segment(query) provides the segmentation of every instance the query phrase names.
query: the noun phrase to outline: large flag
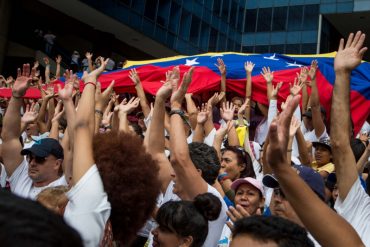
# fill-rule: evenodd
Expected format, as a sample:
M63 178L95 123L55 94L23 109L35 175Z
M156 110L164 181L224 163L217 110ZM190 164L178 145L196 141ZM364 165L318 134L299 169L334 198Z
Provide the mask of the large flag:
M218 91L220 88L220 73L215 65L218 58L222 58L227 67L227 91L236 93L243 97L245 94L245 87L246 73L244 69L244 62L249 61L253 62L255 66L252 73L252 99L263 104L267 105L266 84L260 72L264 66L269 67L274 73L273 85L281 81L284 82L278 96L279 105L289 94L289 83L293 83L296 73L300 71L301 67L305 66L309 67L313 59L318 60L317 82L320 98L320 102L328 114L329 119L331 99L335 76L333 67L335 52L326 54L314 55L290 55L268 54L247 54L226 52L228 53L209 53L191 56L177 56L159 59L142 61L128 61L124 69L117 70L103 73L98 80L102 83L102 88L106 88L112 80L115 80L115 91L118 93L135 93L134 85L128 76L130 69L136 68L141 80L145 92L154 95L165 79L165 72L176 66L180 66L181 76L193 65L195 69L193 76L193 80L189 88L189 92L196 94L206 92ZM370 64L367 62L363 62L352 72L351 79L351 112L355 127L355 132L357 133L368 116L370 107ZM41 97L37 89L30 89L27 93L26 97L35 98ZM0 97L8 97L11 95L9 90L3 89L0 92Z

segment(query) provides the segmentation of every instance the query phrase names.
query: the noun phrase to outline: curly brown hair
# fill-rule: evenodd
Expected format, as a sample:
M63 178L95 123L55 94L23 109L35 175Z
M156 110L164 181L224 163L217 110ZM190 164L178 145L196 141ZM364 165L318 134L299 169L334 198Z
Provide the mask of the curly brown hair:
M114 239L122 243L129 243L134 239L137 232L143 225L155 208L157 196L160 194L160 182L158 178L159 166L146 151L141 138L135 135L128 133L119 133L113 132L95 135L93 143L94 153L94 158L102 178L105 190L112 207L111 215L110 219L111 221Z

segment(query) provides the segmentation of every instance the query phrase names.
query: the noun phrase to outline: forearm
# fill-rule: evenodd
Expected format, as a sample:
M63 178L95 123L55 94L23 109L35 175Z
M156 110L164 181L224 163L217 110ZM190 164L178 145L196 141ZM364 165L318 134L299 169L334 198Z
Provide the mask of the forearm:
M45 84L49 84L50 82L50 66L49 64L45 66Z
M360 175L362 174L369 157L370 157L370 149L368 148L366 148L360 159L358 161L356 165L359 176Z
M247 75L246 86L246 93L245 97L246 99L250 99L252 94L252 79L251 72L247 72L246 75Z
M55 103L53 98L50 100L49 101L48 111L47 122L46 120L48 131L51 127L51 122L53 115L54 117L55 109Z
M302 88L302 114L306 112L308 105L308 99L309 99L307 91L307 87L305 84Z
M274 169L274 173L277 177L280 185L286 197L303 223L307 229L322 246L363 246L362 242L355 231L344 219L339 216L324 203L308 186L298 175L295 170L290 168L287 164L283 164L278 167L284 167L281 169ZM333 227L327 227L327 225L331 225ZM320 221L320 225L316 223Z
M95 69L92 62L92 59L88 59L88 62L89 72L93 71Z
M148 117L150 113L150 108L145 94L142 86L141 83L138 83L135 87L137 94L140 100L140 105L142 109L143 113L145 117Z
M94 134L100 133L99 132L99 131L102 119L102 114L101 114L97 112L95 112L94 123L95 121L94 130Z
M129 126L127 117L127 113L119 113L119 131L125 132L128 133L129 131Z
M76 113L73 102L72 100L64 100L63 102L66 116L67 124L68 136L74 137L74 127L75 123ZM72 147L73 147L73 138L68 138L69 140L69 146Z
M292 147L294 135L293 137L291 136L289 136L288 144L287 149L287 158L288 162L291 162L292 151Z
M232 126L228 134L228 142L230 146L240 146L239 140L237 135L236 130L234 126Z
M198 111L196 106L194 102L191 97L192 96L187 96L185 97L186 103L186 107L189 117L190 124L192 129L194 130L196 127L197 123L196 119Z
M178 163L183 164L182 160L185 160L190 159L189 152L188 143L187 145L185 131L183 131L183 121L180 115L176 114L174 114L170 116L170 126L171 124L170 139L171 159L173 158L176 160L181 161Z
M197 123L194 133L193 139L192 141L194 142L198 142L203 143L204 141L204 125L202 124Z
M60 63L57 63L56 68L56 76L55 74L56 79L60 79L60 74L61 68Z
M20 111L22 104L23 99L21 98L16 98L12 97L9 102L8 107L3 119L3 127L1 135L2 135L3 142L5 142L12 139L18 139L21 134L21 120Z
M296 137L297 142L298 146L298 150L301 163L304 165L310 165L308 152L307 151L306 142L302 133L299 127L297 131L295 138Z
M40 122L46 123L45 118L47 106L50 99L49 97L45 97L43 100L38 114L37 121Z
M226 73L221 75L221 79L220 92L223 93L221 92L225 93L226 96ZM221 103L226 102L226 97L224 97L221 99Z
M317 86L316 79L313 79L311 82L311 97L310 95L311 103L310 101L311 107L320 107L319 95Z
M165 104L164 100L157 96L155 101L153 115L150 125L149 137L148 148L149 153L154 154L161 153L163 154L165 147L164 127L165 109Z
M55 139L59 141L59 124L58 120L55 120L51 122L51 127L50 131L49 138L51 138Z

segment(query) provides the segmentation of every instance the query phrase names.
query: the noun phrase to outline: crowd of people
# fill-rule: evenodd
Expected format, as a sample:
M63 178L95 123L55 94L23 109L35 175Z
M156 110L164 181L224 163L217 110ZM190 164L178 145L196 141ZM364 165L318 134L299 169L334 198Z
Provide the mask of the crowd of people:
M10 246L65 246L186 247L293 246L370 246L370 207L368 167L370 154L369 136L370 126L367 121L358 135L354 135L350 112L350 74L361 62L367 48L363 46L366 35L360 32L349 35L347 41L341 40L334 62L335 80L329 124L326 111L321 107L316 78L318 63L314 60L309 67L303 67L290 88L290 94L279 107L276 100L282 83L273 84L273 71L265 66L261 73L266 82L269 105L253 102L252 73L255 65L251 62L245 62L246 80L245 95L229 98L227 90L227 66L220 58L217 65L220 72L220 91L215 93L204 102L196 95L186 92L198 68L190 67L180 78L180 67L175 67L166 73L166 79L156 93L154 103L148 100L142 86L139 73L133 68L129 73L137 94L124 98L114 92L114 81L102 92L98 77L109 65L109 60L99 57L93 62L91 53L87 53L81 79L69 69L64 74L65 82L63 86L59 83L61 56L56 57L57 70L54 75L50 71L49 59L45 58L45 76L40 75L37 61L32 68L28 63L18 70L16 79L0 76L1 87L11 88L12 97L1 99L1 135L0 154L1 160L0 189L0 242ZM42 97L37 100L24 98L30 87L39 88ZM258 126L250 126L255 119L259 119Z

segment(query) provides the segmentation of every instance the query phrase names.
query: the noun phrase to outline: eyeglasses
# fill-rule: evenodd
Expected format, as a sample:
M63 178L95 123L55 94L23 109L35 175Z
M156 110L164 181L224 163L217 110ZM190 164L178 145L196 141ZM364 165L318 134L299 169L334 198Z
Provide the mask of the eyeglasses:
M43 164L46 160L46 158L44 157L35 156L31 154L30 154L28 155L27 156L27 162L29 163L34 159L36 163L41 164Z
M277 187L279 188L275 188L274 191L273 190L275 196L278 196L284 199L285 199L285 195L281 189L282 188Z

